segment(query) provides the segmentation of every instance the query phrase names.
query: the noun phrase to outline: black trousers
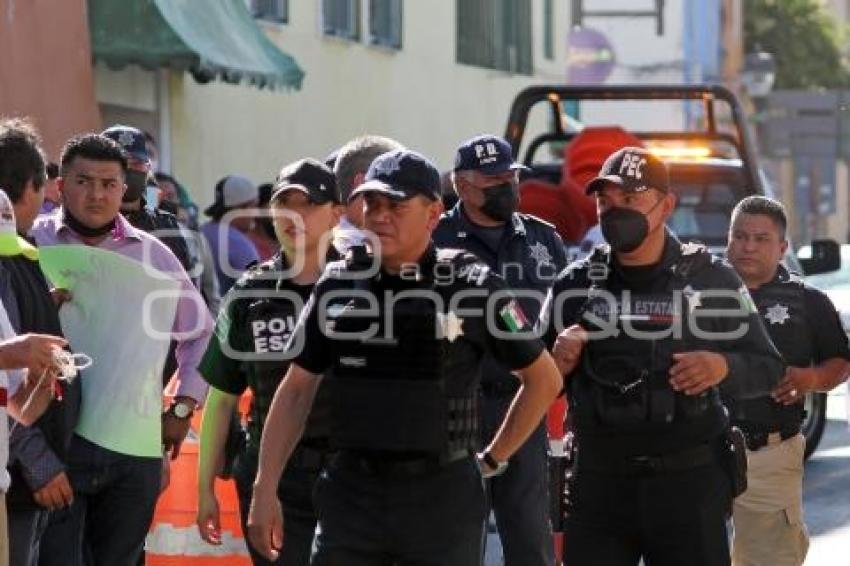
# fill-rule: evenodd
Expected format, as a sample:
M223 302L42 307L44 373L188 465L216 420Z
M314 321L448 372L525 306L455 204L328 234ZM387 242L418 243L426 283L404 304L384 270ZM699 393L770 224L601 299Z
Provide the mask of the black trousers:
M726 527L726 518L731 502L731 490L728 477L717 463L678 472L654 472L626 475L581 469L580 454L578 468L568 480L568 513L564 533L564 565L571 566L637 566L642 557L646 566L726 566L731 563Z
M488 502L494 513L502 546L505 566L553 566L555 562L554 542L549 515L549 496L547 466L547 451L548 439L545 424L541 423L518 451L510 459L506 473L486 481ZM484 423L481 441L483 447L489 443L503 422L513 396L504 395L498 397L484 396L482 400L482 411Z
M252 562L256 566L307 566L310 560L317 521L314 510L312 496L314 486L319 474L319 468L308 468L291 462L285 470L278 485L277 494L282 506L284 515L284 543L277 560L269 561L255 550L246 536L246 542ZM257 473L257 453L247 451L239 456L234 473L236 481L241 521L243 532L247 532L246 528L252 493L253 484Z
M476 566L480 563L485 510L484 492L480 473L472 457L460 460L433 471L420 474L398 475L375 474L358 465L355 459L346 453L340 453L320 476L314 495L320 529L317 538L317 552L311 563L315 566Z

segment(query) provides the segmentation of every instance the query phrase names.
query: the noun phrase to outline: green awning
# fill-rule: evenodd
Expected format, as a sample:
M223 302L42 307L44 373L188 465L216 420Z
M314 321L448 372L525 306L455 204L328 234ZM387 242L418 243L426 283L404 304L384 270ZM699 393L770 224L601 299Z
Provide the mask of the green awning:
M304 74L294 59L277 48L259 28L242 0L88 0L89 20L93 57L115 69L134 64L150 69L162 67L190 71L201 83L217 78L230 83L246 82L261 88L300 88Z

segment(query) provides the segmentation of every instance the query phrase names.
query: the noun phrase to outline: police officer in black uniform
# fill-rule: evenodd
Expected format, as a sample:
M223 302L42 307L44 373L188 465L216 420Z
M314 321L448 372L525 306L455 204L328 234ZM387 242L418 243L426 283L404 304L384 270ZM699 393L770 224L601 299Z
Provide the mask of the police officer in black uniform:
M263 436L260 461L248 529L255 544L269 555L287 539L273 488L299 434L322 375L331 395L331 446L340 450L318 481L315 496L320 528L313 564L476 565L480 560L485 508L481 478L505 471L508 459L530 435L559 390L560 378L552 360L501 279L467 252L435 248L430 239L442 211L439 173L427 159L410 150L397 150L378 156L367 172L366 181L352 193L365 195L365 227L374 234L375 255L355 245L345 261L330 265L316 287L290 344L295 358L276 395ZM476 460L477 432L477 394L482 358L488 351L518 373L523 383L500 430Z
M727 439L728 419L719 399L718 385L734 398L750 398L771 390L783 375L783 362L770 342L747 293L733 270L695 244L682 244L664 226L676 206L665 165L643 148L627 147L611 155L586 190L596 194L601 228L607 244L595 249L589 257L569 267L553 286L553 329L562 330L555 341L553 356L565 375L570 411L566 422L572 441L573 462L567 479L564 562L570 565L637 565L642 557L646 565L725 565L730 563L725 521L743 470L735 467Z
M289 365L289 357L283 352L299 315L324 267L325 261L339 259L330 244L332 229L338 222L342 209L334 175L324 164L312 159L304 159L284 167L277 179L270 204L282 252L244 274L225 297L223 309L217 320L217 338L211 341L199 369L211 386L206 405L201 435L198 524L202 538L213 544L221 544L218 505L214 491L215 466L226 450L229 417L243 392L249 387L253 394L246 442L239 452L235 472L243 530L247 519L252 487L256 475L261 434L274 393ZM309 561L316 523L312 500L313 486L327 459L328 451L327 401L321 389L301 439L290 457L286 471L277 487L277 494L286 512L287 538L282 551L275 561L269 562L249 543L249 550L254 564L273 564L285 566L305 566Z
M732 559L734 565L775 564L800 565L804 560L810 542L803 519L802 489L805 440L800 431L804 413L803 401L806 394L815 391L828 391L846 380L850 355L847 338L836 310L826 295L804 283L800 277L788 271L781 263L788 245L785 234L787 222L783 204L767 197L753 196L740 201L733 212L726 255L749 289L774 343L790 366L782 382L771 395L747 400L726 399L734 425L740 427L746 438L749 466L747 491L735 500L733 516L734 534Z
M443 215L433 237L435 244L442 247L460 248L472 253L505 279L507 286L518 294L518 301L531 321L537 320L544 299L556 276L567 266L564 244L552 225L533 216L516 212L518 197L517 176L522 166L514 162L509 144L503 139L490 135L479 135L461 144L457 151L452 181L460 202ZM488 500L493 508L502 544L506 566L552 566L555 560L552 532L549 520L549 502L547 468L547 432L542 421L531 437L513 457L506 473L488 482ZM487 356L482 373L482 441L488 441L500 426L520 383L508 368Z

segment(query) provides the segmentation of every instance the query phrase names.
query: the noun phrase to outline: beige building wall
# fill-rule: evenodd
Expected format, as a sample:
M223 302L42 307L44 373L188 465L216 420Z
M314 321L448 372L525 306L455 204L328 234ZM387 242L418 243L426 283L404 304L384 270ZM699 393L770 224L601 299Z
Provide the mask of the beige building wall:
M201 208L210 201L216 180L229 173L242 173L257 182L272 180L281 165L304 156L323 157L349 139L364 132L388 135L431 157L442 169L452 165L454 147L462 140L481 132L503 133L511 101L520 88L533 83L564 82L566 41L569 24L568 2L554 1L554 60L543 58L543 0L533 0L533 40L535 73L533 77L456 64L456 2L449 0L410 0L404 2L402 50L396 51L324 36L320 30L320 2L290 1L289 25L260 24L274 42L296 59L307 73L301 91L271 92L220 83L198 85L188 73L170 75L171 170L190 188ZM362 30L368 30L364 16Z

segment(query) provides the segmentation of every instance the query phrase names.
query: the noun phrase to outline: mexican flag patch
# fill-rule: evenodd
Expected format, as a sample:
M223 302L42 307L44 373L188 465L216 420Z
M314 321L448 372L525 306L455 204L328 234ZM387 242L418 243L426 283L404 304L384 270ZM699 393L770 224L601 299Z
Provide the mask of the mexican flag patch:
M518 332L527 326L528 322L520 306L516 303L515 299L511 301L501 309L499 313L503 321L511 332Z

